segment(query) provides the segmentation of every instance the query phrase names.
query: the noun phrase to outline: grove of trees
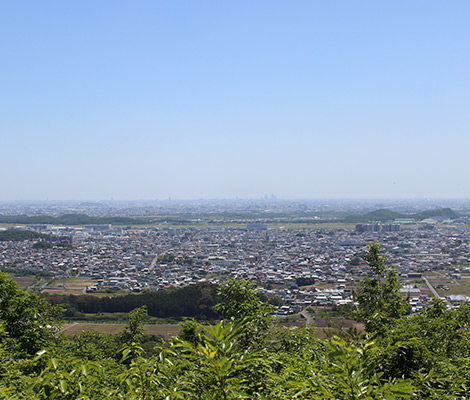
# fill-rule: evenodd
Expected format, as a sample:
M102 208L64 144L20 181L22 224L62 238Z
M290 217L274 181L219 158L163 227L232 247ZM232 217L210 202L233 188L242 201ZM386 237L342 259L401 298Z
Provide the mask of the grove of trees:
M213 309L218 300L217 291L217 286L209 283L198 283L200 284L186 286L181 288L171 288L166 290L156 291L147 290L138 294L129 294L121 296L111 297L97 297L85 295L54 295L50 296L50 301L56 305L62 305L66 310L66 315L69 319L78 313L107 313L128 312L145 305L147 308L148 315L160 318L167 318L172 317L176 318L191 317L196 317L203 320L210 320L221 316Z

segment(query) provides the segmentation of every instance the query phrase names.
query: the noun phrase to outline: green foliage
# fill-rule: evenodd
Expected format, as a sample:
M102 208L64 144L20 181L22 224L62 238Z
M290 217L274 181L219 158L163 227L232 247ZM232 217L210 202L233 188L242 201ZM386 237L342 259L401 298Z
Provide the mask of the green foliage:
M440 208L442 209L430 210L426 210L416 214L413 217L419 220L421 220L429 218L439 217L443 217L447 219L455 219L459 217L459 216L455 211L450 208Z
M193 319L186 319L181 322L181 328L178 336L180 339L195 345L200 342L199 341L200 329L200 325Z
M320 369L315 365L310 371L310 377L303 382L292 382L293 386L298 389L294 397L304 399L346 399L350 400L369 399L398 399L409 398L413 396L413 388L410 382L402 380L382 379L383 374L374 371L369 361L369 353L375 352L374 343L367 344L362 348L352 345L348 345L344 340L334 339L326 343L327 365Z
M241 348L237 345L239 340L244 334L244 327L248 320L240 320L236 322L222 323L206 328L200 338L200 342L196 345L189 342L179 341L174 345L183 352L185 357L189 359L197 365L197 372L193 371L190 384L193 393L200 393L200 397L206 399L231 399L248 398L248 380L246 374L240 373L260 358L261 350L250 350Z
M48 352L51 356L58 357L80 358L86 360L97 361L105 359L115 359L119 349L123 347L123 343L119 335L114 336L94 331L84 331L71 337L65 336L65 334L58 337L57 342L57 347L50 348ZM119 354L118 359L122 356Z
M273 324L273 314L275 307L268 303L261 300L256 291L256 287L254 283L248 280L244 280L230 279L220 290L219 294L222 300L221 303L217 304L214 308L229 318L238 319L245 319L247 322L245 340L246 343L260 341L263 339L268 329Z
M297 277L296 279L296 283L299 287L301 286L314 285L315 283L315 278L311 277Z
M279 400L346 399L350 400L403 399L407 398L445 400L469 398L470 376L470 307L464 306L457 310L447 310L443 302L436 299L433 305L419 315L404 315L397 306L387 308L393 301L398 286L392 269L386 265L377 244L372 244L366 258L375 275L358 295L375 300L375 308L365 308L364 299L360 309L367 321L372 320L373 342L358 337L318 339L315 330L309 327L288 329L272 324L272 307L261 300L252 282L232 280L220 289L221 303L216 307L228 317L215 325L203 326L191 318L183 322L179 337L168 342L144 336L143 328L146 311L143 306L130 312L128 325L124 333L113 337L93 332L83 333L70 338L47 329L42 319L51 308L36 296L21 291L0 273L0 400L85 399L177 400L229 400L240 399Z
M54 335L54 331L57 327L57 317L60 311L58 307L53 307L44 300L32 293L20 290L17 283L8 278L6 274L0 272L0 318L7 336L3 340L16 349L21 352L32 354L51 343Z
M14 267L15 268L8 268L4 267L1 271L14 276L34 276L35 278L39 278L43 277L45 278L49 278L53 276L53 273L49 271L42 271L44 270L36 271L31 271L31 270Z
M355 301L358 303L358 309L356 315L357 319L365 323L365 328L368 333L382 335L387 326L398 319L406 312L408 305L399 292L401 285L396 268L385 264L385 258L380 255L380 243L374 242L368 246L369 252L364 257L375 276L372 278L367 278L359 282L357 290L354 294Z
M145 318L147 314L147 310L146 306L143 306L134 310L129 313L128 323L120 337L121 342L129 345L133 343L140 343L143 337L144 333Z
M141 224L145 224L150 221L147 219L118 216L114 217L99 217L89 216L85 214L65 214L58 217L49 216L45 215L41 216L28 216L22 215L10 216L0 215L0 223L34 224L44 224L67 225L103 224L134 225Z
M56 243L45 241L41 241L34 243L32 247L35 249L51 249L56 248L65 249L69 250L72 249L72 245L66 243L54 242Z
M413 218L410 216L392 211L387 209L379 209L363 215L351 215L344 218L343 221L353 223L359 222L363 222L376 221L385 222L396 219L403 218Z
M176 260L177 264L182 265L192 265L194 262L194 258L188 257L182 257L184 258L179 258Z
M178 288L173 288L157 291L145 291L139 294L129 294L121 296L109 297L99 297L87 295L82 295L76 296L72 295L66 296L54 295L49 297L54 304L63 304L68 311L72 314L76 311L83 313L116 313L129 312L146 304L148 315L160 318L176 317L174 318L193 317L208 320L218 318L220 315L213 308L218 301L217 286L209 283L199 283L199 284Z
M256 291L256 285L252 282L248 280L243 280L231 279L219 290L219 295L222 299L221 303L216 305L215 309L230 318L240 319L247 318L255 321L263 328L268 328L272 321L272 314L274 307L261 300Z
M194 263L194 259L190 257L179 257L177 258L174 254L171 253L167 254L160 255L156 258L160 262L171 262L175 261L177 264L182 265L191 265Z
M0 231L0 241L14 241L12 242L38 239L45 239L49 237L48 235L42 234L36 232L24 230L7 230L3 231Z
M119 387L113 391L116 399L137 400L163 399L167 400L188 398L189 393L185 391L184 386L185 381L175 379L177 375L175 365L171 359L175 354L171 350L165 349L159 349L158 354L150 359L146 359L140 356L142 349L136 349L128 348L123 350L123 362L127 361L129 356L132 360L130 364L121 374L117 375L117 380Z
M280 296L274 296L270 298L269 297L268 302L269 304L275 307L279 307L285 304L284 303L284 302Z
M99 380L100 365L94 361L70 360L65 360L52 357L47 359L45 367L32 385L33 392L37 393L39 399L59 399L64 400L81 399L85 400L90 398L87 393L96 392L89 387ZM40 359L46 355L46 351L42 351L37 354L36 360Z
M159 255L157 258L158 261L161 262L172 262L176 259L175 258L174 254L170 254Z

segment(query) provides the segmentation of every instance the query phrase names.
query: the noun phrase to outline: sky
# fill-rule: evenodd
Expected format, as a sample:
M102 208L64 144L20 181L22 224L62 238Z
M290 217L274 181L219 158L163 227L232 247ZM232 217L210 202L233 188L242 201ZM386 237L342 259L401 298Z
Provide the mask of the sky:
M266 194L288 199L355 198L470 198L470 23L470 2L466 0L364 1L264 0L210 1L201 0L77 1L14 1L0 4L0 201L27 200L131 200L135 199L260 198Z

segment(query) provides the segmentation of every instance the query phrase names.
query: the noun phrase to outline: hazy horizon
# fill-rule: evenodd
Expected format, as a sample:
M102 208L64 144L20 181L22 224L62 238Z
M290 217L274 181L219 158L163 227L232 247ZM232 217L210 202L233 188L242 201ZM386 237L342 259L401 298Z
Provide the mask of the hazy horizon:
M171 202L175 203L220 202L287 202L316 202L320 203L329 202L351 202L355 203L384 202L396 203L403 202L416 202L420 203L431 202L465 202L470 201L470 198L443 198L401 198L397 197L383 198L351 198L339 198L283 198L277 197L273 198L269 196L263 196L258 198L244 198L240 197L226 198L159 198L147 199L143 198L101 199L46 199L0 200L0 204L13 203L86 203L94 204L107 203L150 203L154 202L159 203L167 203Z
M228 197L224 198L220 197L206 198L201 197L197 198L131 198L113 198L109 199L101 198L79 198L75 199L71 198L65 199L22 199L0 200L0 202L85 202L94 202L98 203L103 202L124 202L128 201L143 202L149 202L156 201L160 202L171 201L249 201L328 201L377 201L381 200L394 201L422 201L445 200L450 201L454 200L459 201L470 200L470 197L416 197L412 198L402 197L348 197L335 197L329 198L325 197L309 198L299 198L277 197L273 198L264 196L259 197Z
M24 1L4 3L0 37L3 54L0 70L1 201L132 200L260 199L273 194L282 199L470 199L470 186L465 183L469 169L470 128L470 24L470 2L464 1L445 3L437 1L393 2L360 1L347 3L300 1L174 2L144 1L137 3L114 1L64 3L56 0L43 2Z

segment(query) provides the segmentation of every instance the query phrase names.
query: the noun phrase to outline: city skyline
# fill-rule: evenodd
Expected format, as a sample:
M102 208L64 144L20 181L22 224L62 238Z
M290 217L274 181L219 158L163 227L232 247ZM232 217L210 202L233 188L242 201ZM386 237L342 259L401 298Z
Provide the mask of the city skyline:
M470 142L469 88L470 3L427 1L383 3L364 1L344 4L302 1L216 2L89 2L72 3L23 1L4 5L0 36L4 61L0 66L0 129L2 156L0 160L0 201L47 200L257 199L274 194L280 199L337 199L470 198L470 188L465 182L470 165L467 154Z

